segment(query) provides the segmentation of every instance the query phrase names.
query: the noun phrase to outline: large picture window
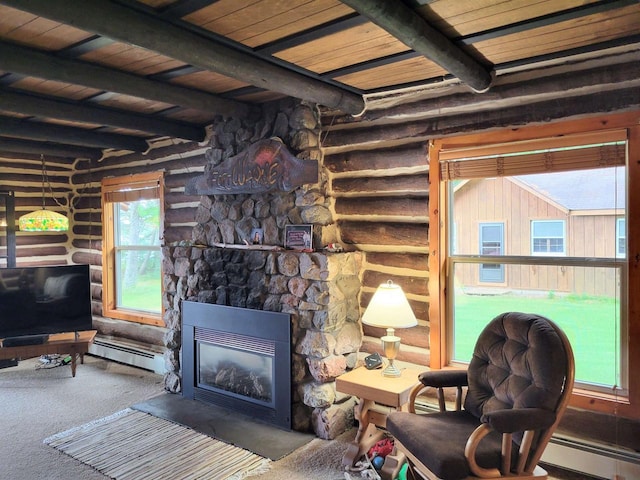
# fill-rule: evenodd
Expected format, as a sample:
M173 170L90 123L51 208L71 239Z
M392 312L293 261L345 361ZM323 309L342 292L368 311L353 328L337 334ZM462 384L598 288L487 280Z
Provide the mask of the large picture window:
M435 143L431 150L438 162L432 164L431 177L438 177L437 189L431 189L430 204L436 196L438 204L429 207L438 216L429 222L444 227L430 234L430 241L439 246L438 254L430 256L430 270L439 274L430 276L430 296L435 299L430 310L431 334L431 368L468 364L478 334L493 317L507 311L535 312L551 318L565 330L572 344L576 360L575 406L605 411L621 408L640 412L640 389L630 372L640 359L640 347L629 343L630 332L637 330L638 319L629 317L629 286L639 281L627 269L629 245L632 235L626 227L629 213L627 187L630 175L627 165L635 165L627 159L634 136L626 129L585 132L536 139L533 128L530 132L516 132L528 138L506 143L502 134L497 144L486 143L490 136L469 137L469 145L459 138L449 142L456 147L447 148L447 139ZM483 274L504 270L504 283L487 284ZM504 234L499 236L489 227L504 224Z
M102 181L102 199L104 222L103 274L106 273L106 278L103 282L103 315L110 317L157 325L162 325L161 280L161 245L160 240L162 232L162 174L153 173L106 179Z

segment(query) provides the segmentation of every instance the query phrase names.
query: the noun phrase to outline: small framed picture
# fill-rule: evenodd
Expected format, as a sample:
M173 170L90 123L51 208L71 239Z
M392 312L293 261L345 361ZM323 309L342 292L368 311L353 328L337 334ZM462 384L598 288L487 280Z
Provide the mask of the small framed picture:
M251 230L250 239L250 243L254 245L263 245L264 235L263 229L259 228L255 228Z
M285 248L288 249L304 251L312 251L312 225L285 225Z

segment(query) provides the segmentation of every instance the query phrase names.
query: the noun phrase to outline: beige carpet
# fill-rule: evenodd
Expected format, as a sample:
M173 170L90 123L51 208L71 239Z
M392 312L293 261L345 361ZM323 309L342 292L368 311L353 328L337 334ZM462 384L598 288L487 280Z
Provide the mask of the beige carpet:
M167 480L172 479L237 480L268 471L271 461L248 451L199 433L191 429L145 413L130 409L126 409L112 415L49 437L43 442L94 468L109 477L118 480Z

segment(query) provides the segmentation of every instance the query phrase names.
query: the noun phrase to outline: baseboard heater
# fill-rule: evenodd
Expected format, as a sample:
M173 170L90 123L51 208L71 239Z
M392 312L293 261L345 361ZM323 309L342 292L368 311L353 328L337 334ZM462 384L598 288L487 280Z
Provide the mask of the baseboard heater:
M640 453L627 449L610 445L584 441L579 439L560 435L554 435L545 450L541 462L564 469L608 480L629 480L640 479ZM436 406L421 402L416 402L416 410L427 412L435 412L439 410Z
M162 353L150 350L143 347L132 346L131 344L111 339L106 339L97 337L88 349L90 354L152 371L159 374L164 374L166 370L164 364L164 359Z
M605 479L616 480L627 480L640 479L640 453L625 448L583 441L579 439L566 437L554 434L540 461L565 469Z

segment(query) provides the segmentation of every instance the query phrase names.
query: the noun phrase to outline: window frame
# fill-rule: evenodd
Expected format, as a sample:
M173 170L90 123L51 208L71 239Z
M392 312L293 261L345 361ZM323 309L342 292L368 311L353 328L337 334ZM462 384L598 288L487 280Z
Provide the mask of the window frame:
M101 186L101 192L103 223L103 297L102 301L104 317L157 326L166 326L163 319L164 307L161 302L161 312L157 313L132 310L117 307L117 291L116 287L117 267L117 256L115 215L114 204L119 202L118 196L135 195L136 190L140 192L155 189L151 198L158 198L160 205L160 219L159 238L161 242L160 248L162 249L164 213L164 172L150 172L141 174L135 174L119 177L103 178Z
M627 147L627 185L640 183L640 111L619 114L603 115L573 121L565 121L539 126L534 126L439 139L431 142L429 150L430 170L430 193L429 197L430 225L438 225L429 231L429 278L430 364L431 369L440 369L452 367L448 362L451 346L449 342L451 336L447 316L451 307L447 295L447 271L449 267L447 214L449 206L445 179L447 173L440 164L441 151L452 148L485 148L489 151L495 145L532 141L545 138L559 138L570 135L606 136L608 130L623 129L626 133ZM640 366L640 342L633 344L628 340L640 338L640 297L627 293L640 290L640 268L631 268L640 262L631 259L640 258L640 222L634 222L633 218L640 218L640 189L628 189L626 216L629 220L627 224L627 257L623 259L628 276L625 290L621 295L626 298L627 308L623 315L627 316L626 329L622 340L628 344L626 362L623 366L627 372L637 371ZM628 393L624 397L616 393L609 394L575 388L571 400L571 405L582 409L624 416L630 418L640 418L640 376L628 375ZM505 171L506 176L513 175Z

